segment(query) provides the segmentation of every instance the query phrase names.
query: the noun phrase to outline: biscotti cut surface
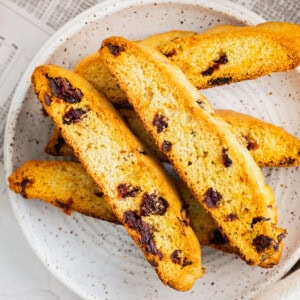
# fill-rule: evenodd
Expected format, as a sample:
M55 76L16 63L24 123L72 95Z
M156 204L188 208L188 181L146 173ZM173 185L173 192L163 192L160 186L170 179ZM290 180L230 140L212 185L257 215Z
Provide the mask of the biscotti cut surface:
M270 22L271 23L262 24L255 27L251 26L236 27L230 26L218 27L214 30L213 28L205 33L177 39L160 47L160 51L182 69L182 70L198 89L203 89L214 86L236 82L248 79L252 79L269 74L273 72L281 72L290 70L296 68L300 63L300 25L295 24Z
M162 282L178 290L184 291L192 287L196 279L202 276L201 259L201 253L199 243L192 229L185 219L184 212L180 198L174 186L164 170L153 157L149 155L141 143L129 130L120 116L111 104L102 96L80 75L53 65L45 65L36 68L32 76L32 81L34 89L45 110L59 129L66 142L72 147L76 156L104 194L106 199L118 221L122 223L127 231L143 252L146 258L154 267Z
M275 205L273 192L264 182L263 175L246 148L242 146L234 136L225 122L213 116L213 111L209 109L209 105L202 105L195 97L197 91L178 68L159 53L148 48L120 37L112 37L103 41L102 46L99 51L101 59L124 91L146 128L162 151L166 154L177 172L220 229L223 235L230 243L249 264L257 265L277 254L281 240L280 236L284 231L271 222L269 204Z

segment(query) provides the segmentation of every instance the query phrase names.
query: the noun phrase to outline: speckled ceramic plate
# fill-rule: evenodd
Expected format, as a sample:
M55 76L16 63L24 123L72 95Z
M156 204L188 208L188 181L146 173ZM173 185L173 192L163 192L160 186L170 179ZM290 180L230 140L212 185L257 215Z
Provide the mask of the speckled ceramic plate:
M191 291L183 293L177 292L161 283L150 265L144 261L140 250L136 248L121 226L116 226L74 213L70 216L62 214L60 210L38 201L28 201L13 193L9 193L15 214L23 230L35 252L56 276L70 288L83 297L89 299L223 299L250 298L260 290L281 277L296 262L300 255L299 243L300 239L299 221L300 209L299 201L300 189L300 172L298 168L264 170L267 183L274 187L279 208L279 224L289 230L281 264L269 270L250 267L233 255L225 254L203 247L203 265L206 269L205 277L198 280ZM52 159L44 153L44 147L49 136L51 125L49 119L42 115L41 108L30 87L30 77L34 67L44 63L53 63L70 69L83 57L97 50L103 38L112 35L118 35L133 39L140 39L152 34L172 29L182 29L200 32L211 26L225 23L238 24L255 24L263 21L260 17L242 8L224 1L185 0L177 1L111 1L103 3L87 11L70 22L55 34L39 52L25 73L15 94L8 119L5 141L5 166L7 175L28 159ZM300 79L295 70L285 73L280 73L255 80L207 90L203 92L212 102L216 108L228 108L247 113L283 127L300 138Z

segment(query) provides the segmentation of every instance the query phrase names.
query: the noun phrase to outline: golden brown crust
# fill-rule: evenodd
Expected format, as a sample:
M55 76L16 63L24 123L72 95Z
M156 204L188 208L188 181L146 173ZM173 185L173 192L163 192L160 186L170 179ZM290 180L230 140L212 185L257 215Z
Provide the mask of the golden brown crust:
M235 27L230 25L213 28L204 33L187 37L179 38L158 48L166 56L182 69L182 70L198 89L203 89L215 86L249 79L253 79L275 72L287 71L297 67L300 63L300 25L287 23L272 22L261 24L257 26L249 26Z
M101 59L127 95L129 101L141 119L145 127L160 148L168 157L175 169L196 197L201 203L233 247L237 249L241 257L250 264L257 265L277 254L280 242L277 236L284 231L270 221L278 219L268 207L275 206L275 202L273 192L264 182L262 174L247 150L236 139L224 121L214 117L214 113L207 99L201 98L201 104L196 97L198 92L188 81L177 67L157 52L153 51L148 48L120 37L112 37L103 41L102 46L99 51Z
M74 211L110 222L117 222L116 218L113 213L110 207L104 199L102 193L84 170L81 164L76 162L56 161L27 161L15 171L8 179L10 189L28 199L41 199L53 205L62 209L65 213L70 214Z
M250 152L256 163L261 167L291 167L300 165L300 140L290 134L281 128L272 124L260 120L251 116L230 110L218 110L217 114L229 124L231 125L237 137L245 146Z
M53 65L44 65L36 68L32 76L33 87L42 105L55 124L60 130L65 140L69 144L87 172L99 186L104 193L106 198L118 221L122 223L127 231L143 252L148 261L153 265L162 282L178 290L189 290L193 285L195 280L202 276L201 259L201 253L199 243L190 226L186 226L182 212L182 203L174 186L164 170L153 157L146 152L143 146L127 127L121 117L110 103L102 96L80 75Z
M158 50L163 53L183 70L196 87L203 89L219 85L251 79L278 71L286 71L297 67L300 63L300 25L284 22L267 22L254 26L244 26L222 25L213 27L202 33L196 34L190 31L175 30L153 35L139 42L145 46ZM120 89L115 81L109 74L99 58L99 53L94 53L79 62L75 70L89 81L112 102L117 104L127 102L126 95Z

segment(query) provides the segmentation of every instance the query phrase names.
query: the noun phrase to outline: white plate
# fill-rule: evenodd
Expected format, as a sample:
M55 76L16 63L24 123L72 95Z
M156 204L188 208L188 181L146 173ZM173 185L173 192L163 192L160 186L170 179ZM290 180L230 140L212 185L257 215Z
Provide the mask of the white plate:
M268 270L250 267L233 255L225 254L207 248L203 248L203 264L207 270L205 276L197 281L193 289L189 292L179 293L161 284L151 266L145 262L139 249L136 248L121 226L116 226L74 213L71 217L62 214L60 210L38 201L28 201L13 193L9 193L14 212L29 242L39 257L61 281L84 298L95 299L196 299L203 297L207 299L250 298L260 290L281 277L297 260L300 255L299 243L300 239L299 220L300 206L296 198L300 195L299 168L265 170L266 180L274 189L277 197L279 209L279 224L289 230L286 245L280 265ZM17 167L28 159L52 159L43 152L51 127L50 121L42 115L41 108L30 87L30 76L35 66L45 63L53 63L71 69L79 59L97 50L103 38L112 35L120 35L132 39L140 39L152 34L172 29L183 29L201 32L210 26L226 23L237 24L255 24L263 21L260 17L240 7L224 1L199 1L183 0L179 1L109 1L96 6L71 21L54 35L39 52L25 73L15 94L8 119L5 140L5 167L7 176ZM248 113L281 126L299 137L300 131L299 75L294 70L286 73L280 73L255 80L207 90L203 92L216 107L229 108Z

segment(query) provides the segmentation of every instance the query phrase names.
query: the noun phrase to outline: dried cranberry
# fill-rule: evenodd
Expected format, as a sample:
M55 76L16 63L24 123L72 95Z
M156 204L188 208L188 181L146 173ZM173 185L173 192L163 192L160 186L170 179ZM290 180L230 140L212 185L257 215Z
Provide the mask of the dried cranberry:
M50 96L46 91L44 94L44 101L46 105L50 106L52 102L51 94Z
M261 252L265 249L270 247L273 243L277 244L273 239L265 235L261 235L263 234L259 235L254 239L252 243L255 248L256 248L257 252Z
M24 178L21 182L21 195L25 198L27 197L26 192L26 187L31 184L33 183L33 181L27 178Z
M107 46L109 50L114 56L117 56L121 53L119 52L125 51L125 48L121 46L117 45L114 45L110 43L106 43L105 46Z
M179 264L183 266L184 267L188 265L190 265L193 263L187 259L188 258L182 256L182 251L180 250L176 250L170 255L171 259L174 264Z
M85 111L79 108L72 108L64 114L63 119L63 123L69 125L73 123L78 123L86 113Z
M151 194L145 193L142 198L141 207L140 206L141 214L142 216L157 215L164 215L168 207L168 203L163 197L159 196L158 196L154 193Z
M157 133L161 133L162 131L168 127L168 124L165 119L162 115L157 113L154 117L152 123L157 129Z
M238 218L237 214L233 213L231 213L227 215L226 220L229 221L233 221L237 219L238 219Z
M156 248L153 238L153 230L150 224L143 222L141 218L136 212L132 211L126 211L123 215L123 222L138 233L139 233L139 242L141 246L146 252L151 254L156 255L161 259L164 257L162 253Z
M210 76L212 75L214 71L219 69L220 65L225 64L228 62L228 58L227 58L226 54L223 55L219 57L221 58L214 60L214 62L212 66L211 66L206 70L201 73L204 76Z
M215 64L219 65L228 63L228 59L225 53L224 55L220 56L220 58L216 60L214 60Z
M171 259L173 263L177 264L181 264L181 262L180 253L183 251L179 250L175 250L171 255Z
M257 141L246 139L247 140L247 144L246 146L249 151L252 150L256 150L258 148L258 144L255 142Z
M209 67L209 68L201 73L203 76L211 76L212 75L214 71L214 67Z
M176 51L177 50L173 49L168 52L164 53L164 55L168 58L169 58L175 55L176 53Z
M51 78L53 77L48 77L49 83L49 85L52 91L55 96L62 99L67 102L71 104L78 103L80 102L83 96L82 92L78 88L74 88L67 79L63 78L64 77Z
M229 150L225 148L222 148L222 157L223 163L225 167L230 167L232 165L232 161L229 156L227 152Z
M119 184L117 188L118 190L119 195L121 198L132 197L136 197L136 196L140 190L140 188L131 186L130 184Z
M172 143L168 141L164 140L162 146L162 151L164 152L168 152L170 151L172 147Z
M271 218L267 218L260 216L253 218L251 224L251 228L257 223L263 221L269 221L270 219Z
M217 207L219 203L222 198L221 194L219 192L212 188L209 188L206 192L205 194L204 201L209 208L215 208Z

